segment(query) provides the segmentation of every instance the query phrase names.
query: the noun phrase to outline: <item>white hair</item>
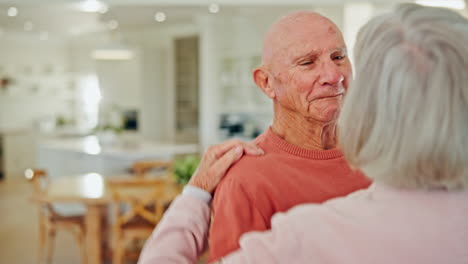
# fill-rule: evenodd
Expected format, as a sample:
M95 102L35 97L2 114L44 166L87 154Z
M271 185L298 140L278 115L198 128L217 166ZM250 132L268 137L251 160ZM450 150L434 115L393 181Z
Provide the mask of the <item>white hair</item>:
M468 188L468 21L460 15L447 9L424 7L414 4L402 4L393 12L374 18L359 31L355 48L356 78L351 85L345 100L338 123L340 145L351 166L359 168L372 179L397 187L425 189L438 188L457 189Z

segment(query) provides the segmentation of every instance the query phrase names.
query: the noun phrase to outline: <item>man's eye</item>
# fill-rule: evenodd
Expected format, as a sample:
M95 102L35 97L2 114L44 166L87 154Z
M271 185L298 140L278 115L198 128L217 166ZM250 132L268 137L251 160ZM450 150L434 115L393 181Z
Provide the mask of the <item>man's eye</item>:
M303 61L305 62L301 62L300 65L303 66L309 65L313 64L313 61Z
M345 56L336 56L332 59L335 60L341 60L345 58Z

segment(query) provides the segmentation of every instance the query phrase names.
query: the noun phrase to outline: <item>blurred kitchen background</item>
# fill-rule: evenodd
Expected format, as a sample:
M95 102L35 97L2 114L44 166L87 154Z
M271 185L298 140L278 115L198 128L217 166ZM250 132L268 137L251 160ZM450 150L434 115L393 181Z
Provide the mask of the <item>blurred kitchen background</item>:
M28 168L46 169L51 179L83 173L96 172L106 176L131 172L132 164L140 160L170 160L177 155L200 152L208 146L233 137L250 140L265 130L272 121L272 103L256 88L251 76L252 69L260 64L262 37L268 26L281 15L299 9L315 10L331 18L342 30L351 55L355 36L360 27L373 16L390 9L397 3L410 1L390 0L367 0L355 1L333 0L56 0L0 0L0 211L0 263L36 263L37 232L36 213L26 198L30 191L22 174ZM60 236L54 263L79 263L79 253L69 238ZM415 2L452 8L467 16L466 0L420 0Z

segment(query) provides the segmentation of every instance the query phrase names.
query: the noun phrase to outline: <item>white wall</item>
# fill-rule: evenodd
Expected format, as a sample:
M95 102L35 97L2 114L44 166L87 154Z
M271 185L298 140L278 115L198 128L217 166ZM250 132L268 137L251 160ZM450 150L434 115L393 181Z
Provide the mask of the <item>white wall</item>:
M253 56L257 56L261 54L261 45L264 33L268 27L277 17L276 15L263 15L248 13L243 15L215 17L213 16L207 16L199 17L197 21L200 29L200 123L200 143L203 148L216 143L220 141L219 133L220 115L224 111L226 104L223 102L224 94L223 86L220 79L221 69L221 64L224 59L230 59L244 61ZM242 76L246 81L242 82L237 92L238 97L232 98L228 103L236 106L240 109L245 108L251 98L246 89L255 89L249 73L252 69L244 69L243 72L248 76Z
M163 98L170 98L169 91L166 84L168 81L168 73L167 64L169 57L164 48L147 44L142 46L142 59L141 63L142 67L141 78L142 87L141 94L142 101L140 116L140 127L141 135L146 138L156 140L164 140L172 141L172 136L171 129L172 123L167 114L172 112L171 103Z
M69 64L69 68L70 74L74 76L77 84L77 90L75 111L75 115L78 121L78 126L82 129L87 132L94 128L98 124L97 115L98 107L93 104L92 101L98 100L95 98L86 98L85 93L91 95L95 94L94 89L99 90L99 94L101 92L101 88L99 84L99 77L97 73L97 62L91 58L92 51L102 43L108 42L109 36L106 34L92 34L88 36L84 36L74 37L67 40L67 57Z
M0 76L12 78L15 82L7 92L0 92L0 129L5 130L21 128L29 128L34 121L49 116L55 116L60 113L70 113L72 109L69 103L70 96L70 92L64 87L68 82L66 74L68 67L66 44L62 41L41 41L37 37L17 36L4 36L0 42L0 66L2 69Z
M100 125L111 120L103 120L107 117L117 114L111 111L134 110L141 110L142 106L142 96L141 92L142 88L142 71L141 58L138 46L128 45L128 41L119 35L111 35L110 33L102 32L77 37L69 41L69 54L71 69L75 75L83 79L91 76L97 78L100 91L102 98L100 102ZM93 51L99 48L111 46L119 42L133 51L133 58L129 60L118 60L114 61L106 60L94 60L91 55Z
M135 49L133 59L118 61L97 61L97 74L99 78L99 82L103 99L101 103L106 104L116 105L123 109L135 109L139 110L141 105L141 97L140 93L141 87L141 82L140 73L141 69L139 56L137 51Z
M102 96L101 104L105 110L117 105L121 109L137 109L139 113L139 133L142 137L153 140L170 142L174 140L175 130L175 106L174 59L173 40L178 37L191 36L198 34L197 27L193 24L183 24L179 25L163 26L143 29L125 30L119 30L119 34L114 36L99 34L78 37L69 42L70 68L77 75L97 74ZM96 48L114 42L122 43L134 51L134 59L125 61L96 61L90 58L90 54Z
M175 140L175 75L174 52L173 41L179 37L198 35L198 28L193 24L175 24L175 25L155 27L154 28L138 30L124 32L123 35L127 42L139 50L140 59L139 63L141 92L140 121L141 135L145 138L159 141L172 142Z
M61 40L55 40L41 41L37 36L7 35L0 40L0 77L10 77L16 82L9 87L7 91L0 91L0 132L3 138L3 146L5 173L7 178L13 178L22 177L22 172L27 168L35 165L35 137L37 133L30 129L38 126L38 121L47 121L53 125L57 116L61 115L72 116L74 107L73 92L68 85L73 78L68 75L67 47L65 42Z

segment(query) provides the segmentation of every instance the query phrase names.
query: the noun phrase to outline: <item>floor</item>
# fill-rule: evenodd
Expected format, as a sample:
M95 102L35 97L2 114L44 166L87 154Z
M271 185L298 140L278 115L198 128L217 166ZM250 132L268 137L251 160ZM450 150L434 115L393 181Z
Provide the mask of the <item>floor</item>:
M37 207L27 200L32 190L31 190L28 182L21 177L17 179L3 180L0 181L0 210L1 214L0 221L0 263L11 264L30 264L37 263L38 226L37 225ZM71 234L64 232L57 232L53 263L56 264L79 264L79 250Z

